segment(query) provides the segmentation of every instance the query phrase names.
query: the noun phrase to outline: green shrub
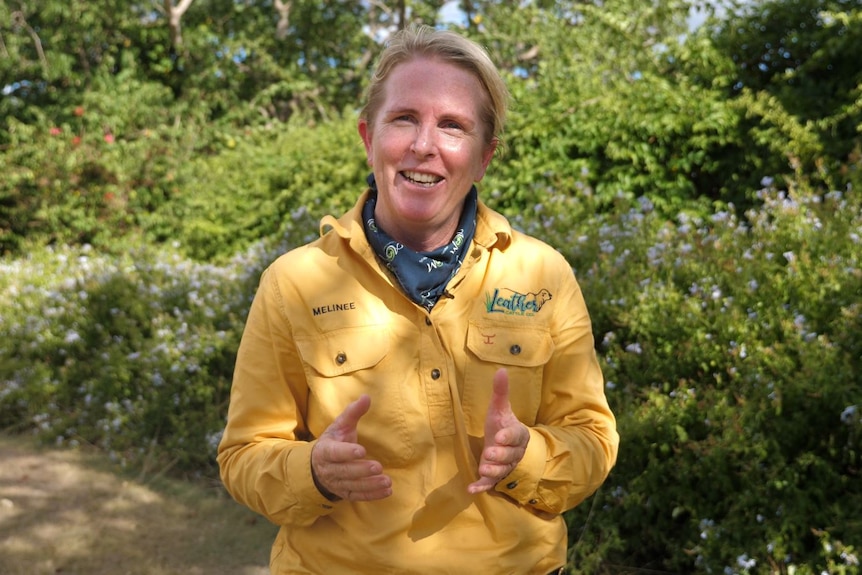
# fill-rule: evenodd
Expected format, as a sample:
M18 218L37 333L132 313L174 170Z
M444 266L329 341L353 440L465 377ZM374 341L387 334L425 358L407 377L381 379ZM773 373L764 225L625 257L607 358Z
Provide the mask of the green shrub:
M862 308L862 213L859 195L834 192L819 196L801 185L783 192L766 180L760 194L765 207L740 215L731 210L701 220L680 216L676 222L663 221L644 200L641 210L596 219L583 234L591 240L566 247L592 310L610 397L619 419L622 442L619 463L593 502L570 513L573 565L601 565L578 573L615 573L620 565L671 572L778 573L858 573L858 558L852 551L862 539L862 483L858 480L862 431L859 397L862 350L858 341Z
M3 310L0 335L0 427L31 429L49 439L73 445L80 442L98 445L125 464L165 467L176 465L179 470L197 472L212 470L216 435L221 429L239 334L263 257L251 252L227 267L192 263L177 256L144 249L122 257L103 257L86 246L80 249L52 249L35 252L27 259L3 264L0 304Z
M295 223L309 217L315 222L328 213L339 215L353 204L364 188L365 177L369 171L357 129L355 114L345 113L343 117L320 126L296 120L286 123L245 130L240 136L224 132L219 153L190 163L183 175L183 184L177 187L175 200L166 205L157 216L164 224L160 229L163 238L172 238L189 257L204 261L226 259L263 238L276 237L288 231ZM317 223L307 226L307 240L317 235Z
M785 187L765 177L757 196L762 206L739 214L733 207L704 217L701 205L667 220L646 197L633 204L621 194L614 206L592 214L598 200L588 183L573 180L570 190L541 189L545 201L515 215L512 224L554 244L572 263L590 308L609 397L618 419L622 440L619 462L598 494L565 516L570 526L570 564L575 573L618 573L641 569L680 573L774 574L859 573L857 553L862 539L862 490L859 479L862 420L859 397L862 368L862 198L853 190L822 193L800 179ZM200 255L219 255L220 264L197 262L165 245L110 255L86 246L28 249L28 257L0 261L0 426L36 432L59 443L87 442L101 446L126 465L212 475L214 450L223 424L233 360L243 321L261 270L275 255L316 235L318 211L340 212L358 193L355 179L365 171L360 160L343 162L329 189L324 175L332 164L305 162L314 177L295 177L270 188L285 190L271 208L291 215L256 231L281 230L273 241L254 241L242 213L254 214L251 195L234 206L228 201L197 220L213 219L225 230L210 240L228 242L231 221L238 227L236 246L249 245L230 258L200 242ZM304 146L288 142L319 142L333 137L299 129L277 143L298 159ZM264 153L272 182L281 174L270 152ZM236 142L237 158L253 162L254 154ZM847 166L848 179L859 184L859 166ZM348 142L353 124L345 118L341 136ZM232 157L227 151L210 159L214 166ZM482 189L492 203L501 199Z
M100 89L84 92L79 100L60 113L51 116L36 110L36 119L31 124L7 117L10 145L0 156L0 170L6 176L0 180L0 253L21 254L25 246L57 244L91 245L103 251L115 251L126 237L134 243L143 228L151 240L166 242L166 235L159 236L159 220L153 216L174 198L189 158L209 146L209 130L200 128L194 112L173 104L170 90L158 84L141 82L122 74L116 77L96 79ZM174 124L172 117L187 122L181 129Z

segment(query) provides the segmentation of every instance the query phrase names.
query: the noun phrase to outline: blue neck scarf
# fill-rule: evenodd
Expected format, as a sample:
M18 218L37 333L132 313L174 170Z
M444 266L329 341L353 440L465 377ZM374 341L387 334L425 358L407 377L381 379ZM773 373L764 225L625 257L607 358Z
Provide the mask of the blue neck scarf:
M430 310L445 293L446 286L460 269L467 248L471 243L475 230L478 199L478 194L474 185L468 193L460 219L458 229L449 243L429 252L417 252L391 238L386 232L377 226L374 215L377 199L377 189L373 174L367 178L371 191L362 211L363 220L366 237L380 260L392 272L405 293L416 303Z

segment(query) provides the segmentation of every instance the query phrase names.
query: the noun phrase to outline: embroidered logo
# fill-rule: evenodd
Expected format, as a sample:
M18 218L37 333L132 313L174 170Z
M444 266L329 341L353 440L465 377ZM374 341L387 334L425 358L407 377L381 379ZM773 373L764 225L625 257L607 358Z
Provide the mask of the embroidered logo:
M516 315L529 316L534 315L539 312L546 302L552 299L551 293L546 289L542 289L537 293L532 293L522 294L506 288L496 288L493 293L486 291L485 304L487 313L502 313L508 315Z

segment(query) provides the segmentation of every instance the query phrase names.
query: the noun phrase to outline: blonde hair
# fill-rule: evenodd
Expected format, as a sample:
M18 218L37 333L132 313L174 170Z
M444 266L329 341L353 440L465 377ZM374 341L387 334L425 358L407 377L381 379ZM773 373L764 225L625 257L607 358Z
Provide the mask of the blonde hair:
M418 57L431 57L458 66L474 75L484 88L486 97L482 98L480 112L489 144L494 139L501 141L509 100L509 92L499 72L486 51L478 44L454 32L434 29L426 25L413 25L394 34L381 55L366 94L366 102L360 113L360 117L372 125L385 97L385 83L391 72L396 66Z

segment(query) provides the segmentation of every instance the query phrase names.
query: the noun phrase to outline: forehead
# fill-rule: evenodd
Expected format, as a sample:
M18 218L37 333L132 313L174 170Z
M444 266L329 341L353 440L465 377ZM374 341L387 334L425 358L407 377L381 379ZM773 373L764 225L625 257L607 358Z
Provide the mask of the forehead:
M472 107L477 110L483 106L488 97L479 78L471 71L460 65L437 58L421 56L402 62L393 67L384 83L385 107L392 107L409 100L437 102L439 104L457 105Z

